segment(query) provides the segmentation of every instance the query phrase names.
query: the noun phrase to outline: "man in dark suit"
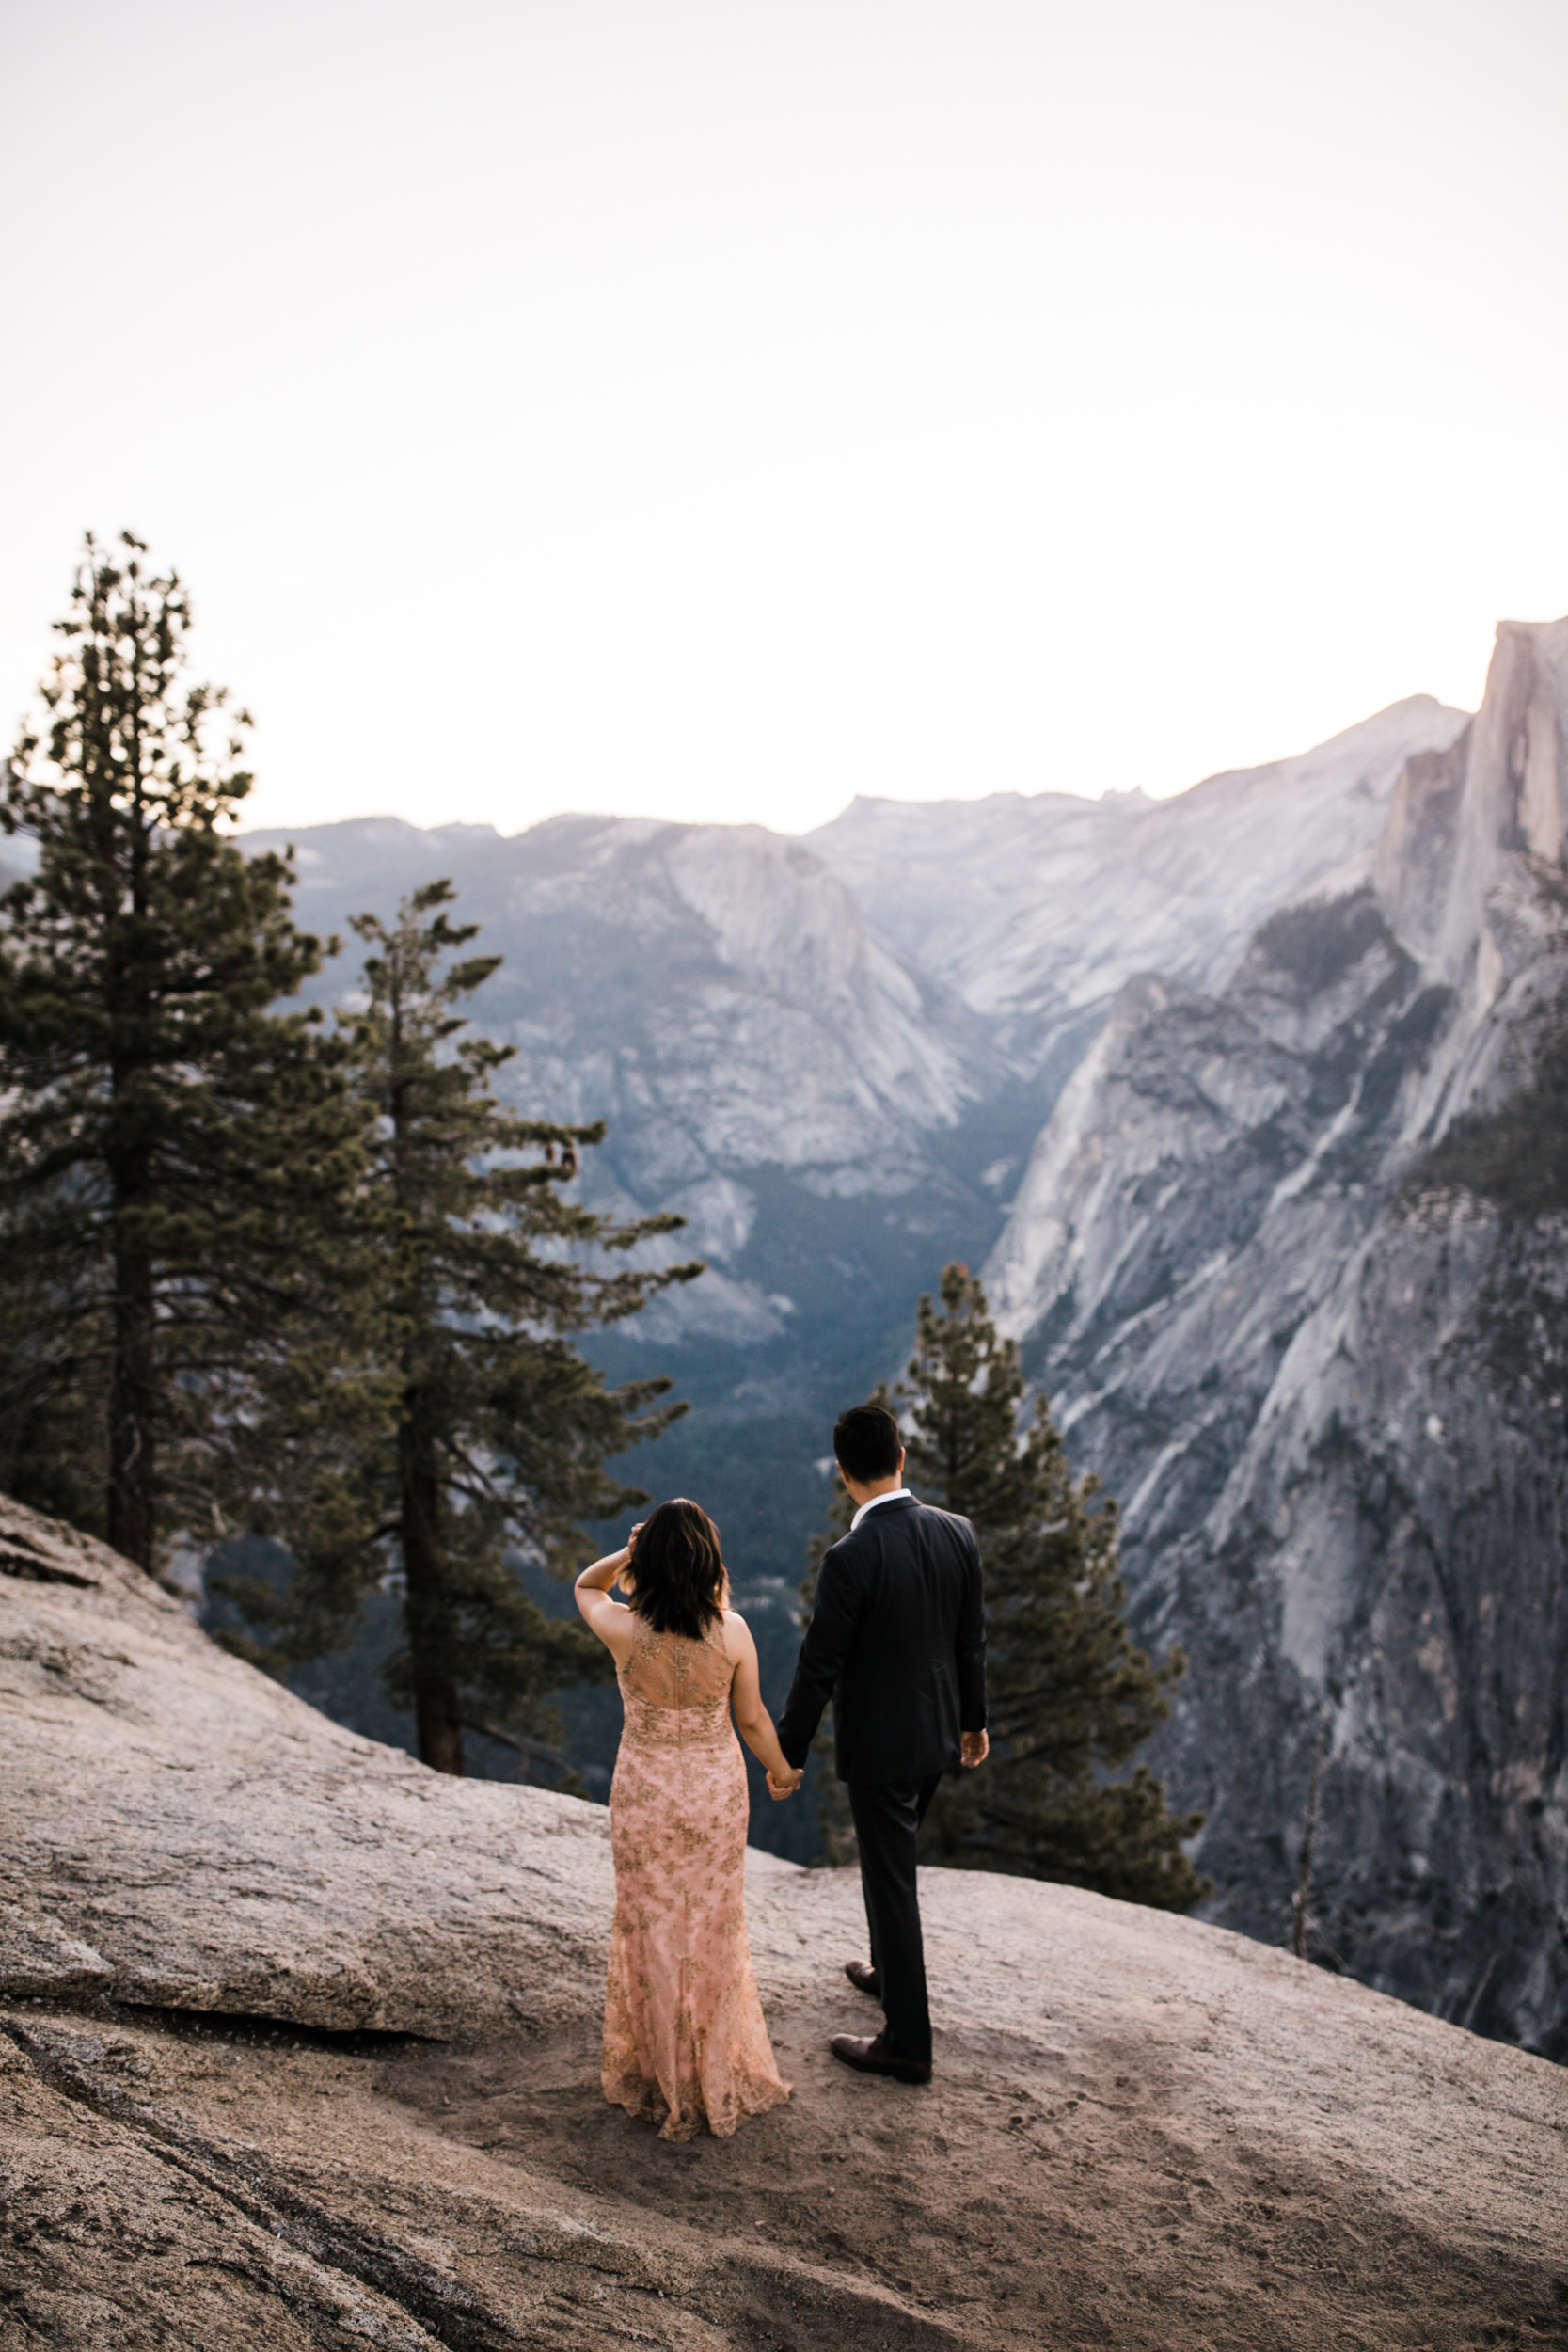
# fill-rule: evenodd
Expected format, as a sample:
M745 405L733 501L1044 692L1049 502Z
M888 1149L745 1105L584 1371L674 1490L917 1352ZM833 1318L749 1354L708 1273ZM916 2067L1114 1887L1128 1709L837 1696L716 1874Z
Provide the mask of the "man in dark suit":
M972 1525L962 1518L925 1506L901 1488L904 1454L895 1416L879 1406L863 1406L840 1416L832 1440L839 1471L857 1507L850 1530L822 1558L815 1603L788 1700L776 1729L790 1765L802 1767L826 1706L832 1701L836 1773L846 1783L858 1840L872 1960L847 1965L850 1981L883 2004L885 2030L872 2040L842 2034L831 2042L833 2055L856 2069L917 2083L930 2080L932 2046L916 1880L917 1833L944 1771L979 1766L987 1756L984 1613L981 1564Z

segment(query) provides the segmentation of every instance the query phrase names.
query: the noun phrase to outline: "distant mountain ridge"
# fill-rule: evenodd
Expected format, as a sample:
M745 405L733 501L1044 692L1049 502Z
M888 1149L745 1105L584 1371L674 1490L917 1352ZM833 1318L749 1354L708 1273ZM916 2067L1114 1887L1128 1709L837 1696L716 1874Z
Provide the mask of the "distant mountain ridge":
M1556 2051L1568 2008L1560 1969L1539 1955L1561 1907L1552 1737L1536 1700L1513 1687L1528 1644L1487 1654L1531 1729L1456 1748L1433 1728L1481 1670L1461 1610L1443 1632L1444 1672L1403 1693L1418 1728L1404 1741L1369 1694L1402 1644L1435 1656L1433 1629L1394 1613L1367 1646L1377 1576L1344 1524L1407 1525L1372 1489L1393 1457L1367 1422L1372 1391L1403 1382L1401 1429L1453 1421L1436 1390L1463 1359L1480 1422L1517 1415L1480 1363L1501 1226L1462 1204L1438 1211L1430 1280L1399 1188L1461 1112L1483 1111L1528 1076L1517 1022L1557 988L1558 948L1542 880L1561 866L1562 625L1505 630L1480 715L1413 696L1298 757L1212 778L1168 802L1047 794L935 804L863 801L800 841L758 829L563 817L516 835L373 820L298 832L301 918L325 930L442 873L505 962L475 1008L518 1051L504 1082L520 1105L610 1126L586 1181L605 1203L679 1209L710 1274L589 1351L610 1370L668 1369L695 1409L635 1472L660 1491L695 1490L715 1508L776 1685L793 1646L790 1594L828 1496L818 1469L834 1410L902 1363L915 1297L951 1256L977 1265L1070 1429L1073 1451L1127 1505L1133 1607L1149 1639L1184 1638L1196 1661L1181 1709L1156 1756L1179 1802L1209 1807L1203 1862L1220 1880L1215 1915L1275 1942L1289 1934L1308 1802L1322 1821L1307 1903L1320 1955L1483 2027ZM1529 1553L1540 1657L1555 1661L1563 1600L1550 1536ZM1497 1887L1474 1851L1496 1837L1529 1964L1497 1958ZM1465 1505L1421 1484L1399 1464L1428 1552L1440 1553ZM1511 1505L1555 1528L1563 1434L1540 1430L1547 1486L1514 1482ZM1416 1765L1447 1793L1418 1841L1386 1783ZM1430 1333L1370 1304L1407 1263L1414 1293L1444 1297ZM1481 1544L1463 1607L1506 1614L1503 1555ZM1337 1386L1355 1347L1380 1366L1347 1403ZM1473 1798L1482 1768L1517 1787L1500 1812ZM350 983L346 961L323 977L327 996ZM759 1815L757 1836L799 1836Z
M958 804L863 802L802 841L754 828L562 816L507 838L484 827L415 828L388 818L243 836L257 848L297 845L302 918L331 929L362 904L385 905L440 868L506 962L480 1003L486 1025L519 1049L508 1084L531 1107L610 1121L610 1164L630 1200L681 1208L721 1270L752 1230L737 1188L766 1170L812 1197L902 1199L929 1187L995 1217L994 1195L950 1148L959 1126L1028 1142L1130 973L1154 967L1200 984L1215 978L1270 911L1327 883L1348 884L1369 871L1397 778L1412 755L1447 751L1465 715L1416 696L1297 759L1212 778L1170 801L1004 795ZM707 1326L728 1274L659 1311ZM341 963L323 982L329 996L350 977Z
M906 803L863 800L806 838L852 888L876 933L994 1022L1023 1067L1037 1067L1054 1041L1101 1007L1133 971L1156 970L1198 987L1222 979L1260 921L1291 899L1349 889L1370 873L1395 783L1413 755L1445 754L1465 726L1465 714L1415 695L1297 757L1213 776L1175 797L1152 802L1137 791L1091 802L1063 794L1003 795L976 802Z
M698 1409L660 1457L657 1474L713 1482L752 1557L792 1581L804 1535L822 1507L816 1461L837 1406L901 1360L916 1294L951 1255L977 1263L1000 1237L1006 1194L1121 980L1150 959L1130 912L1147 919L1158 953L1199 979L1258 914L1370 853L1403 761L1450 744L1464 718L1418 696L1302 758L1212 780L1168 803L1006 797L960 804L862 803L807 842L752 828L562 816L509 838L483 827L415 828L388 818L243 836L254 848L297 845L300 918L327 931L442 873L505 962L475 1007L487 1027L518 1048L504 1083L520 1106L610 1123L609 1144L590 1160L588 1185L605 1204L677 1209L711 1273L603 1344L604 1359L621 1366L658 1349ZM768 1493L727 1466L733 1431L764 1447ZM353 985L352 944L317 986L326 999Z

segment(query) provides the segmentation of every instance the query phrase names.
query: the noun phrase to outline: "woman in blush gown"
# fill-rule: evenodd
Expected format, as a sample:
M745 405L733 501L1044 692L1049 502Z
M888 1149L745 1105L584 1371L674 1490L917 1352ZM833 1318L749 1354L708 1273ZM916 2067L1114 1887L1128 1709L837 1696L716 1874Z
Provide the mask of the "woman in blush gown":
M585 1569L575 1588L582 1616L615 1657L626 1720L610 1800L616 1890L603 2046L602 2082L607 2100L659 2123L662 2138L688 2139L705 2123L719 2137L786 2098L763 2016L750 1956L744 1907L744 1863L749 1815L746 1772L730 1716L767 1770L775 1798L793 1794L803 1775L786 1762L761 1698L755 1645L743 1621L731 1608L717 1527L696 1503L679 1499L660 1504L622 1550ZM630 1597L627 1608L610 1597L617 1583Z

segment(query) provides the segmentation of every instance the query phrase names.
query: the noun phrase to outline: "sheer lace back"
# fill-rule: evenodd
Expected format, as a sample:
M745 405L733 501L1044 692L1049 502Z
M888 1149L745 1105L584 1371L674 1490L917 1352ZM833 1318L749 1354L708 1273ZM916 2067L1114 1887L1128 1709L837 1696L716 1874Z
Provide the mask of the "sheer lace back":
M626 1733L636 1744L711 1744L729 1737L729 1698L734 1668L725 1651L722 1622L716 1624L700 1639L659 1632L639 1620L636 1646L618 1673L626 1713Z
M746 1772L730 1719L731 1667L721 1621L698 1639L657 1633L640 1620L634 1645L619 1672L626 1719L609 1803L617 1891L607 1986L602 2079L608 2100L658 2122L663 2137L685 2140L704 2124L721 2137L790 2095L779 2074L759 2001L748 1945L744 1897L749 1804Z

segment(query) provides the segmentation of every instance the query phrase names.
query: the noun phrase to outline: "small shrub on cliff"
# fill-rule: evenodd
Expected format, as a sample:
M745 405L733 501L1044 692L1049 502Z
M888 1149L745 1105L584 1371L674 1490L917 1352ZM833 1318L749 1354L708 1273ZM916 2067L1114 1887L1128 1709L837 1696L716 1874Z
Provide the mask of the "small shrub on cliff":
M1418 1206L1424 1197L1463 1190L1496 1203L1510 1218L1530 1220L1568 1211L1568 998L1560 998L1541 1011L1529 1081L1489 1114L1464 1114L1406 1181L1401 1195L1406 1206Z

